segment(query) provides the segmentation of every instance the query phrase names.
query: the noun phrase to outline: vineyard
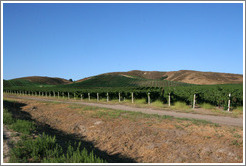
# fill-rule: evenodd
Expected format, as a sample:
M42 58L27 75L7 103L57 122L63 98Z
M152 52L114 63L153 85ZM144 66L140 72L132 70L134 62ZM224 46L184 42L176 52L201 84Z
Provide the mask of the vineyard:
M45 97L51 96L67 98L82 99L80 100L87 99L89 100L94 98L99 100L103 98L107 98L107 100L119 99L119 101L127 99L131 100L138 99L146 99L147 104L149 99L152 102L159 100L164 104L166 104L170 101L171 104L175 102L180 101L184 102L188 105L192 105L194 98L194 94L196 94L196 103L208 103L212 105L226 108L228 104L228 100L231 99L231 106L236 107L243 105L243 84L212 85L182 85L159 87L99 87L95 87L79 88L71 87L72 83L69 87L65 86L40 87L34 86L16 86L8 88L4 88L4 92L11 93L34 95L47 96ZM229 93L231 95L229 98Z

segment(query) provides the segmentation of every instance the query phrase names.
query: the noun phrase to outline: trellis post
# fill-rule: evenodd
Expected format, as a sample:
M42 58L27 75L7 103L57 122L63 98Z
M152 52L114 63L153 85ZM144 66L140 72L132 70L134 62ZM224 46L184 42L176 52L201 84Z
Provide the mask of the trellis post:
M195 109L196 99L196 94L194 94L193 105L193 109Z
M170 92L169 94L168 105L170 108L171 102Z
M230 111L230 101L231 93L229 93L228 108L227 112L228 111Z
M88 93L88 99L90 102L90 93Z
M107 91L107 103L109 100L109 95Z
M132 103L134 103L134 99L133 92L131 93L132 99Z
M97 103L99 100L99 93L97 93Z
M120 91L119 94L119 101L120 103L120 99L121 95L120 97Z
M148 91L148 103L150 106L150 93Z

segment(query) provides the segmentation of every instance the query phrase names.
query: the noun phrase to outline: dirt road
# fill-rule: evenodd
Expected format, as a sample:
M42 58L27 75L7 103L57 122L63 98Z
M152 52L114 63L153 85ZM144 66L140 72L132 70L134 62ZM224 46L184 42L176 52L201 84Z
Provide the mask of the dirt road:
M166 115L181 118L188 118L204 120L219 124L226 125L243 127L243 119L241 118L236 118L220 116L206 115L195 114L189 113L183 113L172 111L161 110L150 108L140 108L132 107L124 105L118 105L120 104L114 105L105 104L97 103L90 103L82 101L77 101L73 100L67 101L55 99L40 98L32 96L20 96L10 95L6 95L7 97L12 98L21 99L25 99L41 101L52 101L64 103L76 104L80 104L90 106L94 106L98 107L114 109L128 111L143 112L141 113L151 114Z

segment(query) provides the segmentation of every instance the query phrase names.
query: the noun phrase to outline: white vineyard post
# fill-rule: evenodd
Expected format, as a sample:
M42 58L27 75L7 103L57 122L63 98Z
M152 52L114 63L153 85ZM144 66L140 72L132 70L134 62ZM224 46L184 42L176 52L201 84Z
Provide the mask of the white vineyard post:
M55 96L55 92L53 90L54 98Z
M228 111L230 111L230 101L231 93L229 93L228 108L227 112Z
M75 94L74 92L74 101L76 99Z
M69 91L68 93L68 100L69 98Z
M81 94L81 102L83 99L83 94Z
M88 93L88 99L90 102L90 93Z
M150 106L150 93L148 91L148 103Z
M120 101L120 97L121 97L119 92L119 103Z
M97 93L97 103L99 100L99 93Z
M109 95L107 91L107 103L109 100Z
M42 96L44 96L44 92L42 92Z
M195 109L196 99L196 94L194 94L193 105L193 109Z
M171 99L170 94L169 92L169 97L168 104L170 108L171 103Z
M132 103L134 103L134 101L133 92L131 93L132 95L131 94L132 97Z

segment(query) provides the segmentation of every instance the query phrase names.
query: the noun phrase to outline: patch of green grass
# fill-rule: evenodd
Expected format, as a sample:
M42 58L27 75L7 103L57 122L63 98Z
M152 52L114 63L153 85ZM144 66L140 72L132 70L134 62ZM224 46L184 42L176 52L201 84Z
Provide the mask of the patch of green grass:
M173 106L171 108L183 110L191 109L190 108L188 105L185 104L187 103L181 102L175 102Z
M15 121L15 120L12 116L12 115L7 109L3 109L3 124L10 125L14 123Z
M164 105L162 101L158 100L157 100L152 103L150 104L153 106L159 107L163 107Z
M199 126L200 125L207 125L208 124L215 127L220 127L220 125L209 121L199 119L185 118L177 118L175 119L181 120L190 121L194 124Z
M176 129L179 129L184 130L184 128L182 126L178 125L175 124Z
M69 142L67 145L67 151L65 154L62 148L57 142L55 137L56 136L52 137L43 133L43 135L41 136L36 138L35 140L28 138L23 139L18 142L15 147L11 150L11 154L10 161L12 163L27 163L31 162L54 163L98 163L106 162L93 154L93 151L89 153L85 148L82 151L81 147L81 143L76 144L76 143L72 146Z
M76 109L77 108L82 108L82 106L80 105L69 105L68 108Z
M214 109L216 108L212 105L208 103L203 103L199 105L201 106L200 107L204 108L205 109Z
M239 140L232 140L231 143L231 145L240 146L244 143L242 142L237 141Z
M134 102L136 104L146 104L146 99L135 99Z
M240 107L236 107L235 110L236 112L236 110L239 111L243 112L243 106L238 106Z
M235 138L241 138L242 136L236 133L233 135Z
M15 131L20 132L24 134L30 134L32 130L33 131L35 129L35 125L31 122L30 121L17 119L16 122L11 125L10 128L14 130Z

